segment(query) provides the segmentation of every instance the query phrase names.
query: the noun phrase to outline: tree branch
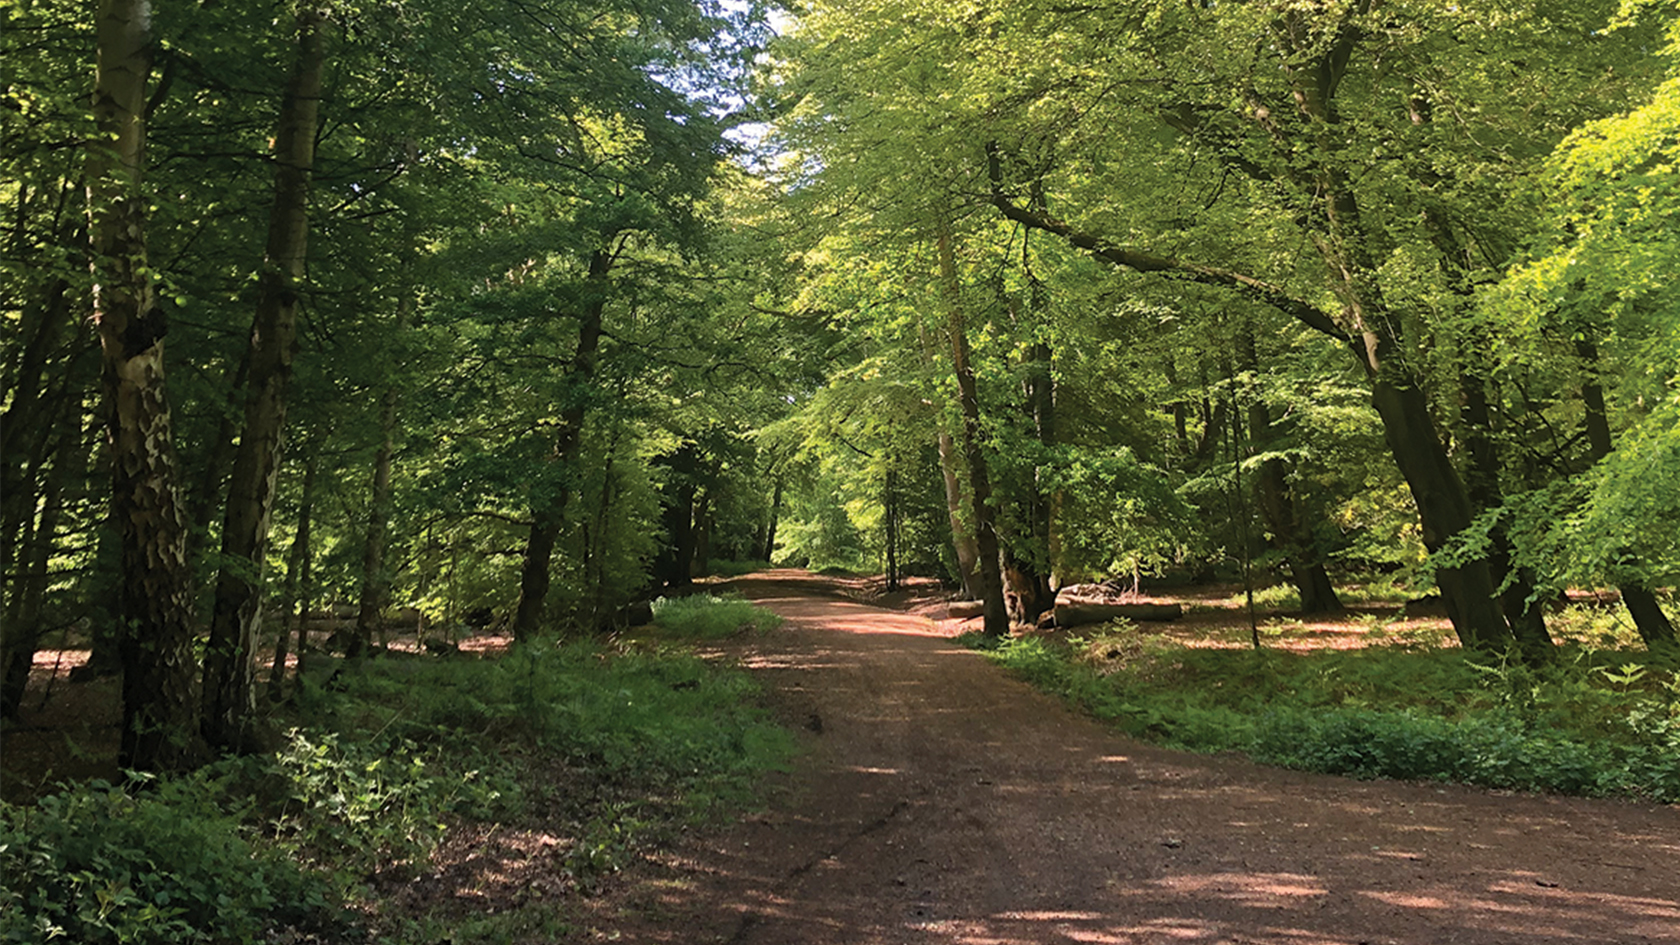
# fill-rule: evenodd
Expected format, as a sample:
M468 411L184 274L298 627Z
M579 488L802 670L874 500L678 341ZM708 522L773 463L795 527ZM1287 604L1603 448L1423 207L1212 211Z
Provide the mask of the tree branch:
M1319 332L1345 344L1353 340L1325 310L1291 295L1278 286L1242 273L1178 259L1129 250L1109 244L1098 236L1081 231L1047 213L1034 211L1016 205L1003 190L1000 157L995 143L987 146L991 193L989 202L1007 218L1026 226L1055 234L1093 257L1117 266L1141 272L1165 273L1204 284L1228 288L1269 305Z

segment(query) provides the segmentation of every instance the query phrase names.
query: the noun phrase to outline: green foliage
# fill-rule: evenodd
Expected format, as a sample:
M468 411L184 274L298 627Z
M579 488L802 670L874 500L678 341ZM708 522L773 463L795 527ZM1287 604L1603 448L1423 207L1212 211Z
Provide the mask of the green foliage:
M772 565L768 560L725 560L721 561L715 560L708 562L708 569L711 574L723 577L737 577L756 572L770 569Z
M313 724L293 730L276 756L224 763L187 778L150 780L116 788L99 782L45 798L35 808L0 806L0 942L231 943L263 940L268 931L333 923L332 904L366 895L361 883L375 874L420 864L456 819L518 821L540 802L546 824L558 815L573 821L574 840L565 850L565 868L583 885L624 865L646 843L679 825L749 801L761 773L785 764L794 744L755 704L749 678L675 649L612 651L583 645L530 645L495 660L382 659L342 675L334 691L306 688L300 707ZM765 626L764 612L739 601L700 602L688 612L744 620ZM506 934L506 922L487 922L482 936ZM556 920L523 916L546 929Z
M779 564L803 567L819 572L829 568L837 568L846 571L860 571L869 566L863 534L849 517L844 506L822 497L806 505L808 517L791 517L781 523L778 532L777 560Z
M1193 509L1173 486L1172 477L1165 470L1139 459L1132 450L1123 447L1109 450L1068 450L1046 477L1045 487L1061 494L1061 514L1079 526L1067 529L1062 537L1062 566L1071 574L1089 578L1115 574L1155 573L1166 564L1182 560L1195 530L1192 525Z
M1370 650L1303 655L1214 649L1184 649L1129 634L1109 634L1057 646L1036 637L1004 642L991 655L1021 677L1130 732L1194 751L1242 751L1265 763L1356 777L1444 780L1504 788L1591 795L1637 796L1668 803L1680 798L1680 667L1628 664L1611 654L1575 649L1571 658L1539 669L1518 662L1478 665L1459 650Z
M1579 516L1571 521L1571 550L1580 565L1571 571L1576 576L1602 574L1621 579L1630 577L1651 583L1673 580L1680 575L1680 490L1674 487L1680 480L1680 394L1675 394L1657 406L1612 455L1604 460L1588 481L1590 492ZM1680 345L1680 328L1673 337Z
M356 880L390 864L418 864L440 842L446 830L445 816L453 810L488 814L499 795L495 789L485 786L476 770L461 770L459 759L430 767L412 742L385 743L343 740L336 732L312 733L296 729L288 733L287 746L274 757L274 772L285 785L284 799L270 821L271 827L308 862L324 865Z
M606 782L636 785L645 793L666 799L675 815L700 814L727 800L737 803L748 796L756 775L785 761L792 741L750 702L755 687L743 673L718 668L682 650L614 651L583 643L557 645L532 643L495 660L380 660L346 680L342 693L317 693L338 732L360 732L376 755L410 743L443 755L479 759L471 764L492 779L504 776L481 748L488 737L508 752L532 752L559 760ZM467 797L475 803L501 799Z
M208 776L172 781L134 781L116 787L100 780L45 797L35 807L0 806L0 936L3 942L154 943L235 943L261 940L271 929L318 924L327 914L328 885L269 845L252 843L250 824L219 800L219 788Z
M739 598L710 595L693 595L684 597L657 599L653 605L655 623L666 635L683 640L714 640L749 632L763 634L779 626L784 620L770 611Z

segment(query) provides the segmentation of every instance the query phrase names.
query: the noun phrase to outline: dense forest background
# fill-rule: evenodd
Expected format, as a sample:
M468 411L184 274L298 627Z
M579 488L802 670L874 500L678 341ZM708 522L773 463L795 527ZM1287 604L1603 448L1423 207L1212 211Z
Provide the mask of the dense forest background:
M0 15L0 704L8 752L0 814L0 938L9 941L557 941L592 922L553 906L704 819L737 809L796 749L745 676L685 647L769 630L777 619L701 579L779 565L931 583L981 616L973 643L1032 682L1135 735L1309 770L1658 800L1680 799L1680 648L1673 625L1680 536L1680 10L1672 0L1363 0L1018 2L653 0L178 3L13 0ZM1123 620L1076 634L1032 634L1071 584L1244 598L1248 625L1149 634ZM74 697L113 718L55 738L20 778L17 745ZM1323 618L1368 651L1260 652L1261 643ZM1392 631L1402 601L1438 606L1446 641ZM107 780L48 781L91 757ZM51 701L65 653L88 659ZM496 641L496 658L458 653L467 638Z
M1546 605L1568 587L1615 589L1646 646L1674 645L1668 591L1680 569L1680 318L1674 286L1680 105L1674 10L1663 2L1460 4L1413 2L955 4L897 0L764 6L699 2L194 4L24 2L5 12L3 312L4 711L16 714L35 649L67 633L91 637L96 664L124 670L124 761L137 768L177 768L250 743L266 665L284 666L306 613L335 606L357 617L334 645L353 656L377 646L398 614L441 640L494 623L522 638L606 629L631 605L728 560L938 576L984 602L988 633L1037 619L1061 585L1087 580L1252 575L1287 583L1301 611L1336 611L1339 584L1374 577L1440 596L1462 644L1547 659Z

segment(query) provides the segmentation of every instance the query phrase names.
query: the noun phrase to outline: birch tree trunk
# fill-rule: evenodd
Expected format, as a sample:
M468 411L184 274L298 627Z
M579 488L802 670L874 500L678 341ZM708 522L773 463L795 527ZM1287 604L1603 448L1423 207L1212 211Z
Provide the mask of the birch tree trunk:
M276 179L256 314L252 326L243 428L230 481L222 538L223 567L218 577L205 665L202 728L206 740L218 750L241 751L251 747L249 727L255 714L255 638L261 619L262 567L265 556L281 454L287 394L296 346L296 328L308 233L308 203L325 57L325 40L320 9L306 4L297 13L297 59L281 110L275 142Z
M119 652L124 671L120 764L131 769L165 770L189 768L201 754L194 729L192 604L179 471L165 381L164 336L168 330L164 313L157 308L147 268L143 195L139 186L144 164L146 86L150 70L150 6L148 0L101 0L97 25L98 64L92 105L100 137L90 143L87 170L94 320L102 352L103 396L107 418L113 485L112 517L121 544Z

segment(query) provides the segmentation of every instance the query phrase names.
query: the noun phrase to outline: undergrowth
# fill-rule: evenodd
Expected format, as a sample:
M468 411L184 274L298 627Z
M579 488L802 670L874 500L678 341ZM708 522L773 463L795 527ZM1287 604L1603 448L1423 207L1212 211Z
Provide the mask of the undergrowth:
M671 832L751 802L758 779L790 758L793 740L755 705L755 688L743 672L711 664L672 644L644 643L632 648L550 643L519 646L498 659L390 657L342 666L326 687L305 686L298 694L283 747L270 755L226 761L188 775L69 786L29 807L0 804L0 942L229 943L281 938L437 940L440 928L455 942L509 940L535 928L548 938L565 930L564 909L538 900L466 922L457 916L403 915L378 901L382 889L425 871L432 853L454 824L477 822L563 835L558 864L572 889L586 889ZM699 613L715 606L729 617L695 617L699 624L737 621L737 601L685 606Z
M707 569L710 574L725 577L737 577L752 573L771 569L773 565L767 560L753 560L727 561L713 560L708 562Z
M782 618L741 598L729 596L694 595L685 597L659 598L653 605L654 622L668 636L684 640L716 640L744 632L764 633L780 625Z
M1131 733L1175 747L1204 752L1240 751L1265 764L1364 778L1439 780L1502 788L1596 796L1628 796L1668 803L1680 801L1680 662L1662 655L1566 648L1549 665L1535 666L1448 649L1386 648L1311 653L1185 648L1129 630L1055 644L1039 637L1003 641L990 645L991 657L1028 681Z

